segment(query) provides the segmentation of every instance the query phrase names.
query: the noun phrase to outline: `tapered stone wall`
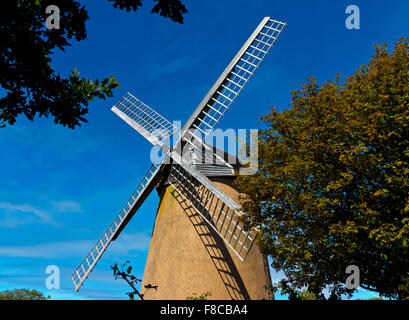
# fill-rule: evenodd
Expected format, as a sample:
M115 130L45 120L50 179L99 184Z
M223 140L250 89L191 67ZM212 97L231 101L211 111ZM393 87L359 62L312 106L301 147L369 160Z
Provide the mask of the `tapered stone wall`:
M210 291L211 295L207 298L216 300L227 299L241 300L246 299L272 299L265 287L270 280L270 275L263 256L256 245L253 245L245 261L241 261L205 221L174 190L172 186L166 186L160 192L160 201L155 222L142 284L142 292L146 291L143 287L148 284L157 285L157 290L153 289L147 290L144 298L148 300L153 299L166 299L184 300L195 293L199 295ZM215 184L237 202L238 192L232 185L233 178L212 179Z

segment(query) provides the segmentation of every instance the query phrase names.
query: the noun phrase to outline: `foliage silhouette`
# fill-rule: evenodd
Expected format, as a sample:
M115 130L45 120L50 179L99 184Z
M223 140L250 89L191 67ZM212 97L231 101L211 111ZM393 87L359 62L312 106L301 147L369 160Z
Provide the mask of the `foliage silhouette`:
M12 290L8 290L2 291L0 293L0 300L47 300L51 298L49 295L46 296L42 293L36 290L24 289L16 289Z
M193 295L191 296L189 296L185 299L188 300L207 300L207 297L210 296L211 296L211 292L208 292L204 293L200 294L202 295L197 296L197 293L193 293Z
M144 300L144 296L147 290L152 289L158 290L158 286L157 285L153 286L154 285L150 284L145 285L145 291L143 294L139 292L140 291L136 289L137 282L138 283L143 281L141 279L137 279L134 275L131 274L132 268L132 266L128 265L131 262L127 261L119 267L118 266L116 262L112 267L111 265L111 269L113 269L115 280L117 280L119 276L120 277L126 281L133 290L134 291L128 292L125 294L129 296L130 300L134 300L135 295L136 295L142 300Z
M53 117L55 123L72 129L87 121L85 116L88 112L88 104L96 98L104 99L113 95L113 90L119 86L119 82L112 76L101 79L92 80L81 76L75 68L68 77L63 77L52 68L50 55L58 49L64 52L66 47L72 45L72 40L81 41L87 39L86 22L89 18L85 6L74 0L17 0L17 1L0 1L0 127L14 124L19 115L24 115L30 120L34 120L36 116L43 117ZM151 11L176 22L183 23L183 14L187 12L185 6L178 0L156 0L156 4ZM60 29L46 29L45 22L47 18L46 9L50 5L58 6L60 14ZM128 11L134 11L143 4L141 0L110 0L115 8L124 9Z

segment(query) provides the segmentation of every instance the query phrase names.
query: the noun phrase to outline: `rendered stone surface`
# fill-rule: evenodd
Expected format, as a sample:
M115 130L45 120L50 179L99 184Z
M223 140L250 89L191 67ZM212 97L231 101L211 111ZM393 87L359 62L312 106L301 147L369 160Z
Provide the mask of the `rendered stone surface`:
M223 241L220 237L174 190L172 186L166 186L161 191L160 202L155 222L142 284L142 293L146 284L158 285L157 290L149 289L146 293L144 298L148 300L184 300L189 296L210 292L209 300L217 300L270 299L269 293L264 288L270 278L268 268L266 273L264 258L257 246L253 245L245 261L241 261ZM213 182L236 202L239 194L232 185L233 178L212 178Z

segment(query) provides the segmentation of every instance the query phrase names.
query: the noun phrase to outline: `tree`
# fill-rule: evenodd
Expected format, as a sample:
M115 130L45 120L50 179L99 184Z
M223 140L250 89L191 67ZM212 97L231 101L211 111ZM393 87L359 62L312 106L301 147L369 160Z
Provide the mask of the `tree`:
M237 185L249 196L241 200L246 215L245 222L250 226L260 226L258 242L263 253L271 255L273 269L284 271L285 277L278 285L287 293L295 293L304 287L320 299L324 298L323 291L327 287L331 298L338 299L345 293L351 295L354 290L345 287L347 265L357 265L360 271L360 287L377 292L383 297L403 299L409 295L409 44L407 39L401 38L390 51L386 44L375 46L375 53L368 65L362 66L341 85L339 74L335 81L329 81L319 86L313 77L299 90L292 92L291 109L280 112L274 107L270 113L262 118L266 126L259 134L259 165L257 174L250 176L238 176Z
M127 261L123 264L119 268L116 262L111 268L113 270L115 279L116 280L120 277L128 283L128 285L134 290L131 292L127 292L126 295L128 295L130 300L134 300L135 295L136 295L140 298L138 299L144 300L144 296L147 290L153 289L158 290L158 286L156 285L148 284L144 286L146 290L143 294L138 291L135 286L138 282L142 282L142 280L137 278L133 275L131 274L132 268L132 266L126 266L131 262Z
M179 0L153 0L158 3L152 8L152 13L158 13L165 18L169 18L173 21L183 24L183 14L188 12L183 3ZM142 0L108 0L114 3L114 8L126 9L126 11L134 10L133 11L142 6Z
M55 123L74 128L87 121L84 117L88 112L88 104L96 98L104 99L112 96L112 90L120 85L113 76L98 80L91 80L85 77L81 77L76 69L72 71L69 77L64 78L52 68L50 55L57 49L64 51L67 46L71 46L71 40L81 41L87 38L85 22L89 19L86 7L74 0L17 0L13 1L1 1L0 7L0 126L11 125L15 123L18 115L23 114L32 121L36 116L53 117ZM157 2L152 11L176 22L183 23L183 13L187 12L185 6L178 0L154 0ZM48 30L45 23L47 18L46 8L50 5L58 6L60 14L60 28ZM142 0L110 0L115 8L124 9L128 11L136 11L142 4Z
M45 296L40 292L36 290L22 289L16 289L9 291L11 290L1 291L0 294L0 300L46 300L50 299L50 296Z
M197 293L193 293L192 296L189 296L185 299L188 300L208 300L207 297L210 296L211 296L211 292L205 292L207 293L203 293L198 296Z

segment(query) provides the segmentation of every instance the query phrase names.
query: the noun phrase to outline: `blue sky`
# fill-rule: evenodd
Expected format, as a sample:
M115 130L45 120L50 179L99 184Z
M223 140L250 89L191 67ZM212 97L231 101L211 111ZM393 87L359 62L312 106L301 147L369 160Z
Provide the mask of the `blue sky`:
M406 0L384 1L340 0L334 1L256 0L184 1L189 11L182 26L150 12L154 2L145 0L143 7L133 14L114 9L107 0L80 1L87 6L90 18L87 24L88 40L73 44L65 53L57 52L53 55L53 67L65 76L74 68L89 78L102 78L113 74L121 83L113 98L92 102L87 118L89 123L74 130L56 126L51 119L39 119L31 123L21 116L15 125L0 131L0 290L19 288L34 288L50 295L54 299L126 299L127 285L120 280L114 281L110 267L114 262L131 261L136 276L142 278L158 199L156 192L152 193L117 240L112 243L78 294L74 293L70 275L118 212L150 165L149 155L152 145L109 110L128 91L171 121L178 120L184 123L231 59L265 15L289 23L280 38L255 75L220 124L221 128L245 129L260 128L259 117L269 112L269 106L276 106L281 110L289 107L291 91L297 89L308 77L315 76L322 82L334 79L338 72L343 77L350 76L357 67L367 63L373 52L374 43L392 43L402 36L409 36L409 4ZM47 290L45 286L46 275L45 270L48 265L58 265L61 273L61 290ZM361 27L358 31L345 28L346 7L352 4L360 6ZM273 274L274 281L280 279L280 274ZM367 293L358 297L371 297Z

